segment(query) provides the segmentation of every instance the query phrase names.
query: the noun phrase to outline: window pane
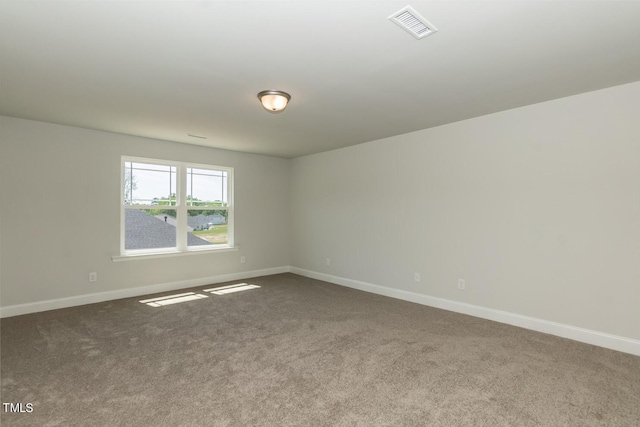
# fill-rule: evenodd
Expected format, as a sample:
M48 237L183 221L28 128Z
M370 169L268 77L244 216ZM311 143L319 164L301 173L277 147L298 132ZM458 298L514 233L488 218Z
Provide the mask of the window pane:
M228 198L227 190L228 178L228 172L220 170L207 169L187 168L187 206L227 206Z
M176 248L176 211L171 209L125 209L125 249L128 250L160 248Z
M176 167L163 165L129 162L125 162L124 175L124 200L126 205L139 204L176 205Z
M228 243L227 235L228 233L228 211L224 210L189 210L187 219L188 229L188 246L211 244L216 245Z

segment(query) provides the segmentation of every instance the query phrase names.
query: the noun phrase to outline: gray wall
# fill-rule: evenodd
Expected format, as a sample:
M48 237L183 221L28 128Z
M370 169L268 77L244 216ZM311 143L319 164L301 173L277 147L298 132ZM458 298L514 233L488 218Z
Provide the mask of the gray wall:
M292 177L292 265L303 269L557 322L636 339L640 336L640 82L535 105L293 160ZM457 290L458 278L466 279L466 291ZM413 272L421 272L421 283L414 283ZM326 257L331 258L331 266L324 265Z
M640 82L517 109L325 153L288 160L10 118L0 118L0 306L6 306L291 265L303 269L495 309L640 340L640 121L638 115ZM119 252L119 180L121 155L216 164L235 167L236 241L241 251L114 263L110 258ZM90 271L98 271L100 281L91 285L86 278ZM457 290L456 279L466 278L467 290ZM413 281L414 271L423 275L420 284ZM238 262L241 255L248 257L246 265Z
M195 279L289 265L289 190L290 162L283 159L228 151L5 117L0 117L0 174L1 205L0 214L0 262L1 306L8 306L73 296ZM110 256L119 254L120 216L120 155L125 155L228 166L235 168L235 242L241 251L119 262L113 262ZM91 270L98 272L99 282L88 284L88 274ZM240 264L240 255L246 256L246 264Z

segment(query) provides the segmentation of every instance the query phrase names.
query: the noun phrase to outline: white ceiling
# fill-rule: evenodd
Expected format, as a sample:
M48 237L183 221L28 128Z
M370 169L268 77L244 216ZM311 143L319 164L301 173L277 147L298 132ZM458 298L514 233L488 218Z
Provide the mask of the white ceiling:
M516 107L640 80L640 1L281 1L56 1L2 0L0 7L0 114L82 127L283 157L301 156L427 128ZM409 3L441 31L418 41L386 18ZM288 108L282 114L268 114L260 105L255 94L264 89L281 89L293 95ZM194 138L187 134L206 136L207 140Z

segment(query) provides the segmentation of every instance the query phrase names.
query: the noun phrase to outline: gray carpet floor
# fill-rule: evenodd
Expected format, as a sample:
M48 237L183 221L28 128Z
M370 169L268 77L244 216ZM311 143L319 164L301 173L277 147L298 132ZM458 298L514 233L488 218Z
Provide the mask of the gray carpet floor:
M2 426L606 426L640 426L640 357L609 350L485 320L374 295L290 274L283 274L246 280L261 288L160 307L148 307L134 298L1 319L1 374L2 402L33 403L32 413L1 413Z

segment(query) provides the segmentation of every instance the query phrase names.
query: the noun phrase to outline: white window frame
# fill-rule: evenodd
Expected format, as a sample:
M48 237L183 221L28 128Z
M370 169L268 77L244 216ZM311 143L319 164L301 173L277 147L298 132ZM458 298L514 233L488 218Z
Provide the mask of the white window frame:
M202 164L127 156L121 156L120 169L120 256L111 257L114 261L118 261L131 258L150 258L175 255L183 255L197 253L207 253L234 250L239 249L234 246L234 185L234 168L207 164ZM176 213L176 247L170 248L133 249L125 250L125 210L130 209L150 209L149 204L125 204L125 165L128 162L153 164L176 167L176 203L175 207ZM227 206L218 208L215 210L227 210L228 214L227 223L227 244L193 246L189 247L187 240L187 210L211 210L211 207L201 206L187 206L187 172L188 168L223 171L227 172Z

